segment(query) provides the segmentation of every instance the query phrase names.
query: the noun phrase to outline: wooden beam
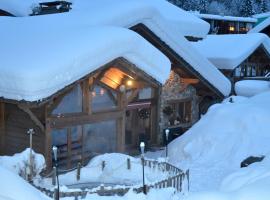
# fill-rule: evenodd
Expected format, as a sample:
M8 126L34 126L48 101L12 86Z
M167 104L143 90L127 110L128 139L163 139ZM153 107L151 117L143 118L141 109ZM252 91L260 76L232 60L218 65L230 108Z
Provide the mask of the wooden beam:
M113 119L117 119L123 116L123 111L111 111L109 112L105 112L95 113L91 115L77 115L65 117L51 117L50 120L50 127L55 129L60 128L62 128L70 126L82 125L86 124L95 123L103 121L105 121Z
M129 103L138 95L139 91L139 89L134 89L136 90L133 90L131 95L128 97L127 102L128 103Z
M188 84L196 84L200 82L199 79L191 78L182 78L180 79L181 83Z
M28 115L33 121L41 130L44 134L45 132L45 127L41 122L30 109L31 108L18 104L17 106L26 113L28 114Z

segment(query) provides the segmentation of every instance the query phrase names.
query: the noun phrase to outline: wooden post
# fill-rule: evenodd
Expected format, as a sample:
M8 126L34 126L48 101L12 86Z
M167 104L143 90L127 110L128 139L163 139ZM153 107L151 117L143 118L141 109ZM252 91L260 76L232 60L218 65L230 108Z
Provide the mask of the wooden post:
M105 161L102 161L102 171L104 170L106 163L105 165Z
M127 160L127 169L130 170L131 168L131 162L129 157Z
M52 181L52 185L54 185L55 187L56 183L56 167L53 167Z
M28 135L29 133L30 139L30 147L29 162L29 174L30 172L29 176L29 180L32 180L33 176L33 155L32 151L33 141L32 143L34 131L33 129L29 129L27 132Z
M81 163L79 161L77 168L77 181L81 180L80 179L81 169Z

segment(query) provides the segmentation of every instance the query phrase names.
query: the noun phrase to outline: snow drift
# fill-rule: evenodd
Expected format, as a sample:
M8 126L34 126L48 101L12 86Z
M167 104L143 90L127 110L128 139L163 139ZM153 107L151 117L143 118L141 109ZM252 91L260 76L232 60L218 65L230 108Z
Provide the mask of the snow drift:
M270 117L270 107L268 106L270 101L270 92L267 92L248 99L233 103L228 102L212 106L205 116L187 132L183 136L176 139L170 145L170 160L174 163L180 163L184 160L187 161L205 164L209 163L210 165L218 162L225 163L233 167L237 168L240 166L240 162L251 155L265 155L270 149L269 143L270 141L269 127Z

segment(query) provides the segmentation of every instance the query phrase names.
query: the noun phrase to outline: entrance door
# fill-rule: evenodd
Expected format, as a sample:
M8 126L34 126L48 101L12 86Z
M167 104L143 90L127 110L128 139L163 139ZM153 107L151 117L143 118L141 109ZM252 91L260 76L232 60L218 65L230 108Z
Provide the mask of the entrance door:
M136 153L139 149L139 143L143 141L147 144L149 143L152 129L151 126L151 103L149 102L135 102L137 103L129 104L126 113L126 119L125 138L126 150L131 153Z

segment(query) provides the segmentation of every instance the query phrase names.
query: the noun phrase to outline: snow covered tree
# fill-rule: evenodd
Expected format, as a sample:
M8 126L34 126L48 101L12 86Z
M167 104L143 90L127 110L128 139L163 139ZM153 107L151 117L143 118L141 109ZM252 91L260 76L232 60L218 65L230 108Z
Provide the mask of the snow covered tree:
M268 8L266 0L261 0L260 5L260 11L263 13L267 11L267 6Z
M242 2L242 6L240 10L240 12L241 16L248 17L253 15L254 13L255 15L253 7L254 1L252 0L245 0L243 1Z

